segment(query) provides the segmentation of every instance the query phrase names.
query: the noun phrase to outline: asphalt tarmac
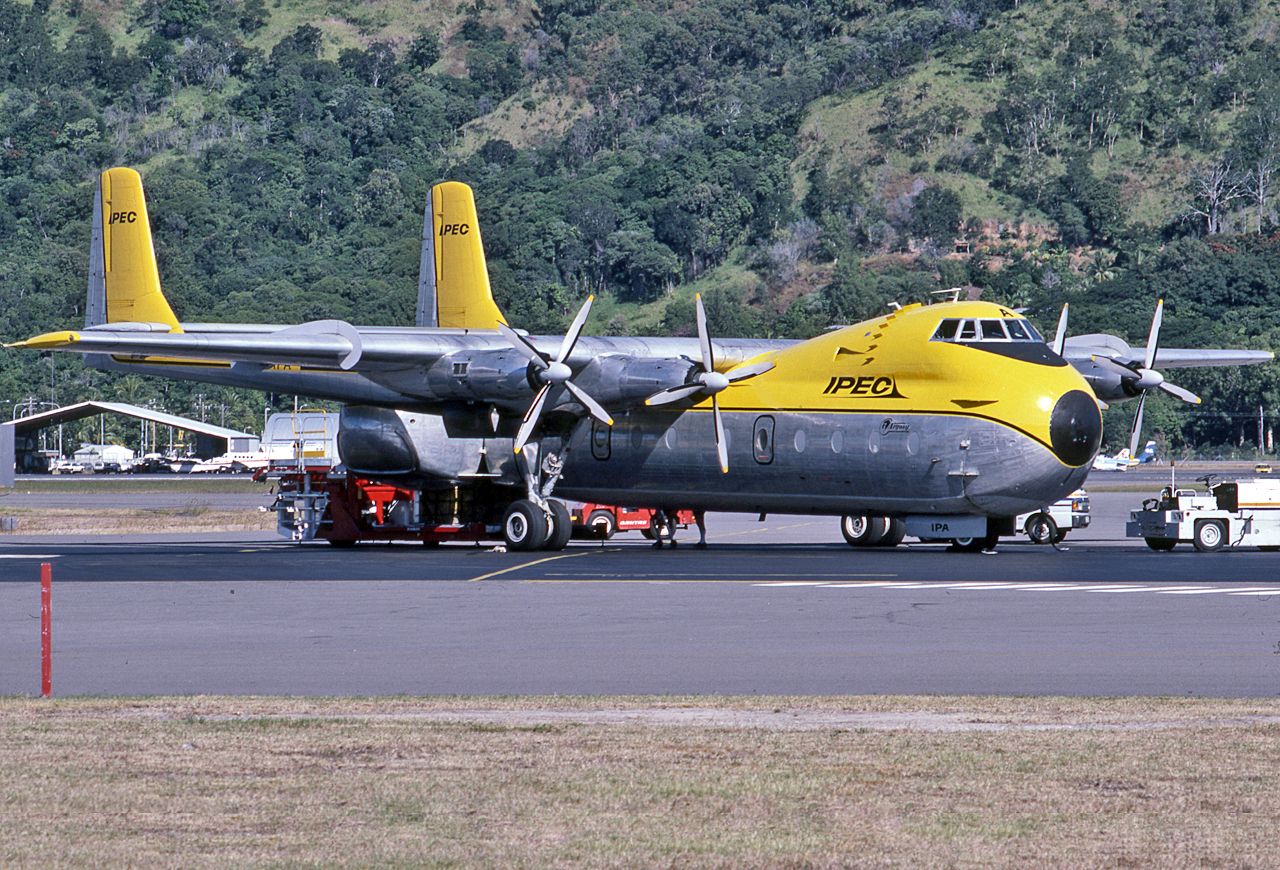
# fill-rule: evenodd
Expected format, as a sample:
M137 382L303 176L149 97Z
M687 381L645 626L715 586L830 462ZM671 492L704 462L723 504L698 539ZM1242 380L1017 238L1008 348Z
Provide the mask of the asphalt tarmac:
M38 689L38 565L47 560L54 566L54 694L266 693L296 695L449 694L840 694L877 693L1270 696L1280 691L1280 554L1252 551L1155 553L1123 536L1123 520L1144 494L1094 492L1094 525L1072 533L1063 551L1010 539L995 556L949 553L941 546L916 544L891 550L854 550L844 545L833 518L709 516L711 546L700 551L687 530L678 549L653 550L638 534L621 535L606 544L578 542L562 553L509 554L472 546L369 545L341 551L322 544L295 546L269 535L205 535L196 540L172 538L0 539L0 694L30 694Z

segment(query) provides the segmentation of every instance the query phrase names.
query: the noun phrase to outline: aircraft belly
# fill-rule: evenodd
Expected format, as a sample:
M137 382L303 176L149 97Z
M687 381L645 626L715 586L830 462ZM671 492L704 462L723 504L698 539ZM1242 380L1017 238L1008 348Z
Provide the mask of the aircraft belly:
M1087 470L1063 466L1047 448L1019 432L983 419L949 415L862 413L786 413L724 412L729 444L729 475L720 474L709 413L698 411L621 415L606 440L598 429L593 443L575 443L556 494L584 500L755 512L832 514L849 512L1012 515L1048 504L1079 486Z

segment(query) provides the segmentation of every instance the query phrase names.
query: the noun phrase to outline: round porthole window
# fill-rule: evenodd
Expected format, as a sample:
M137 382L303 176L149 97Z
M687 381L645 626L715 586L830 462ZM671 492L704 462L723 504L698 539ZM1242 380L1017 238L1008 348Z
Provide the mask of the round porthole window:
M838 454L842 452L843 448L844 434L842 430L836 429L831 436L831 448L834 453Z
M805 451L807 444L807 437L805 431L802 429L798 429L794 436L794 446L797 453L802 453Z

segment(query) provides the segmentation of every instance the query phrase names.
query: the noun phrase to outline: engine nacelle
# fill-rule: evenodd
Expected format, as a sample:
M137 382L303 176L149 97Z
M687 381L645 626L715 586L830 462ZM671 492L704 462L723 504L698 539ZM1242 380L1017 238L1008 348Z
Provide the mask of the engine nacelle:
M510 437L486 431L487 417L476 414L474 408L445 408L438 412L409 411L369 406L349 405L342 410L338 435L339 453L344 464L351 472L374 479L386 479L428 486L453 485L481 480L515 484L519 479Z

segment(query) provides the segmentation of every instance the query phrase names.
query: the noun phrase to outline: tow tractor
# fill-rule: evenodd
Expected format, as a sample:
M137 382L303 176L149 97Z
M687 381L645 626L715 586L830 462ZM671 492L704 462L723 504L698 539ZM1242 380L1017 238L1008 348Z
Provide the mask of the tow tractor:
M1247 479L1213 482L1213 474L1198 479L1205 485L1204 491L1188 488L1178 488L1174 482L1163 488L1158 497L1144 500L1142 508L1131 512L1126 528L1127 537L1142 537L1151 549L1158 551L1172 550L1180 543L1192 543L1196 550L1203 552L1251 545L1265 551L1280 551L1280 481L1268 479Z
M648 508L627 507L593 503L585 503L578 505L570 504L570 516L575 536L610 539L619 531L639 531L647 538L653 539L655 535L656 510ZM681 509L675 512L674 520L677 529L684 529L695 522L692 510Z

